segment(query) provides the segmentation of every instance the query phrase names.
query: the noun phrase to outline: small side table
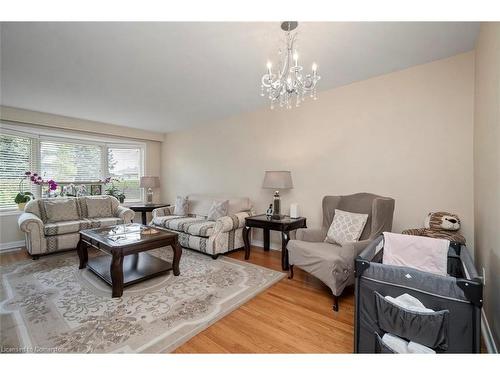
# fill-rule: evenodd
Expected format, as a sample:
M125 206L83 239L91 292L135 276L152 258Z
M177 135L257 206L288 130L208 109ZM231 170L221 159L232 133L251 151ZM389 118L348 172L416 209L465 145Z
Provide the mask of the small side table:
M289 240L289 232L301 228L306 228L306 218L302 217L296 218L291 218L287 216L279 220L270 218L263 214L245 218L245 226L243 229L243 237L245 245L245 259L249 259L250 253L250 228L262 228L264 235L264 250L269 252L270 230L279 231L281 232L282 242L282 270L288 270L288 252L286 247Z
M152 212L154 209L159 208L166 207L170 206L170 204L166 204L158 203L149 204L141 203L142 204L138 204L127 207L129 208L135 212L141 212L142 214L142 223L143 225L147 225L147 212Z

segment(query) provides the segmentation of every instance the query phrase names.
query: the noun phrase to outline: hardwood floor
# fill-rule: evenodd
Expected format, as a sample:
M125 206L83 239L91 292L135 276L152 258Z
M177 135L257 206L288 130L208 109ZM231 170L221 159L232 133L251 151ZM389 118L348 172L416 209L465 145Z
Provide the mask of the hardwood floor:
M339 312L333 312L331 291L316 278L296 268L292 280L285 278L214 324L178 348L176 353L353 353L353 332L354 302L353 289L347 289L339 300L340 305ZM253 247L249 262L254 264L281 271L281 253L277 251L264 252L261 248ZM230 257L244 261L244 253L240 251L228 255Z
M285 278L206 329L178 348L175 353L353 353L353 330L354 302L353 289L347 289L339 300L339 312L332 311L332 299L330 290L316 278L296 268L292 280ZM277 251L266 252L261 248L253 247L248 262L276 270L281 271L281 253ZM25 259L30 259L24 250L0 254L0 264L6 264ZM244 251L237 251L227 256L244 261Z

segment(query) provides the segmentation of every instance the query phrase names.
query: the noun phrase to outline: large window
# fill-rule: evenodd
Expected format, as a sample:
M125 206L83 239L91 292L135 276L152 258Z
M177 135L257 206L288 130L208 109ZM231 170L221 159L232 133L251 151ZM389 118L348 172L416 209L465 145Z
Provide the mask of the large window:
M116 177L119 181L112 182L126 195L126 202L140 201L142 197L142 191L139 187L140 178L143 174L143 163L144 145L137 143L127 144L77 139L73 134L74 138L57 136L51 137L6 129L2 128L0 136L0 209L16 209L14 199L20 189L19 184L26 171L38 172L45 180L52 179L61 184L84 182L88 184L97 183L107 177ZM40 188L25 179L22 187L24 191L30 191L36 196L40 196Z
M58 182L66 182L97 181L102 178L102 146L95 144L84 144L55 141L40 140L40 170L41 174Z
M139 148L114 147L110 146L108 149L108 168L110 176L119 179L119 183L114 183L123 191L127 198L127 200L141 200L141 190L139 186L141 171L141 156L142 150Z
M33 192L37 192L34 186L26 181L20 185L20 181L26 171L31 171L34 164L34 139L32 138L7 134L0 134L0 208L15 207L14 198L20 190Z

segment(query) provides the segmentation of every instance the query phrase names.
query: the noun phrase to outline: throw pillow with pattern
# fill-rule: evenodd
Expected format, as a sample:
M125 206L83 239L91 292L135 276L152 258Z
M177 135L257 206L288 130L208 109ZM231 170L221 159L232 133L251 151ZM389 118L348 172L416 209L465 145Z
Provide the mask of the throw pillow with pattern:
M214 221L222 217L227 216L229 207L229 200L224 200L226 201L215 201L213 202L211 207L208 212L207 220Z
M106 218L113 217L112 206L110 197L87 197L85 200L87 205L88 217L91 218Z
M326 236L325 241L326 242L342 245L348 242L353 242L358 241L366 224L368 218L368 214L353 213L335 209L335 214L331 225Z
M63 199L57 198L55 199L51 199L43 200L43 203L48 223L51 223L63 221L79 220L79 215L75 199Z
M184 216L188 215L188 198L186 197L181 196L177 196L173 215Z

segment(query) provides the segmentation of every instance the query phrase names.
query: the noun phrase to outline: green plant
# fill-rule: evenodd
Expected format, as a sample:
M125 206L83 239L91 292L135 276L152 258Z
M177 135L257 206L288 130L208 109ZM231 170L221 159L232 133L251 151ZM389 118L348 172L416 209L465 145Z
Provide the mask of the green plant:
M16 196L14 201L15 201L16 204L19 204L26 203L32 199L34 199L34 195L30 192L19 192Z
M123 203L125 199L125 195L116 185L115 187L114 181L120 182L120 180L113 178L108 177L108 178L103 181L105 185L108 185L105 189L105 193L108 195L113 196L118 199L121 203Z

